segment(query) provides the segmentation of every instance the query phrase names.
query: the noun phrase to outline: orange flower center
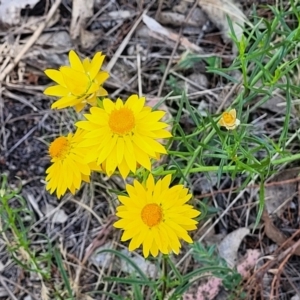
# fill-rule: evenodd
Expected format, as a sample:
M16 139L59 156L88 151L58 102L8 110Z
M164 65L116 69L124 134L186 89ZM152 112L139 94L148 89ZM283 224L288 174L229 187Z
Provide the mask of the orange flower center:
M162 208L158 205L154 203L150 203L152 204L148 204L142 209L141 216L141 217L143 221L147 226L152 227L159 224L162 220L163 216Z
M225 112L222 117L225 123L227 124L231 124L235 122L235 118L232 116L233 115L227 112Z
M51 158L55 158L64 159L69 153L71 148L71 144L67 137L58 137L50 144L49 151Z
M135 118L132 110L129 109L125 107L121 107L123 108L113 110L110 115L109 118L109 123L108 121L109 126L114 133L120 135L125 135L131 132L135 126Z

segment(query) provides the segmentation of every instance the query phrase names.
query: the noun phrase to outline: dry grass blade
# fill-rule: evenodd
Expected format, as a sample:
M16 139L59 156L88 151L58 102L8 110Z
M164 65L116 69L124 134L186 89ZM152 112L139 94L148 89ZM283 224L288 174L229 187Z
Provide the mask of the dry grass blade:
M143 21L151 31L149 32L150 36L157 38L161 35L170 39L171 40L176 42L179 41L179 44L183 46L187 49L191 51L196 52L201 54L205 51L200 47L195 44L190 42L187 38L183 37L179 34L174 33L168 30L162 26L156 21L152 18L144 14L143 17Z
M136 29L142 20L143 19L143 15L146 14L155 1L152 1L144 11L141 15L135 22L131 29L128 33L123 41L120 45L118 49L107 65L106 68L107 71L110 72L115 64L131 38Z
M238 40L240 40L243 32L244 23L248 21L243 11L239 7L237 3L235 3L231 0L199 0L198 3L202 8L211 20L220 30L223 38L225 42L229 42L231 38L231 31L227 19L227 15L231 19L232 23L233 29ZM237 49L235 45L233 47L233 52L237 54Z
M3 287L4 287L6 291L12 300L18 300L7 285L5 281L4 281L2 276L0 276L0 282L2 286Z
M0 29L0 94L0 173L8 174L7 179L11 186L17 187L15 176L22 180L21 201L10 199L7 207L13 209L14 216L8 225L5 218L11 212L0 207L1 244L0 283L0 294L11 299L47 299L62 298L104 300L108 298L137 299L155 299L160 291L152 289L152 282L158 290L162 286L161 298L180 298L187 285L184 279L198 286L191 286L192 299L224 298L241 299L239 292L251 290L251 300L256 289L261 291L262 298L288 296L299 291L299 235L289 236L299 228L300 196L298 172L292 175L286 165L299 165L298 140L300 130L297 125L296 113L287 114L289 104L297 103L297 93L292 90L289 101L283 101L288 97L289 86L282 90L272 81L274 70L279 68L288 80L286 69L298 63L296 51L279 64L271 56L288 42L288 29L297 29L297 16L291 9L278 15L274 13L274 21L267 17L266 22L280 21L277 29L268 36L268 26L260 27L260 7L255 11L250 8L254 1L220 0L141 1L61 0L29 0L38 2L36 7L27 7L18 14L21 25ZM182 242L179 255L172 255L173 266L166 268L162 259L153 264L143 257L145 249L128 244L124 231L113 227L115 213L120 218L118 196L126 197L125 185L134 179L147 182L148 172L143 175L140 164L135 178L132 174L124 180L117 173L110 177L93 172L90 177L90 184L84 183L75 195L67 194L59 201L44 188L48 179L46 173L51 163L49 147L56 138L76 130L76 122L85 118L90 106L78 114L71 108L60 110L50 110L52 99L46 99L43 90L53 84L45 75L44 69L56 69L76 62L68 62L68 51L75 48L80 50L79 56L91 58L96 51L106 55L107 70L112 74L104 86L110 99L127 99L133 94L146 95L146 105L161 111L165 110L169 118L160 120L170 124L165 128L173 134L169 140L157 139L158 143L166 148L167 153L151 165L151 172L156 180L168 173L172 175L171 187L180 181L193 195L189 203L202 212L195 229L189 233L194 245ZM231 19L238 40L243 32L240 26L248 22L243 12L249 12L249 19L255 23L255 31L246 26L244 58L250 63L240 69L241 58L231 53L231 32L227 20ZM216 124L220 113L225 107L236 108L241 125L235 132L228 132ZM266 91L272 94L272 88L278 88L276 94L286 105L281 109L272 110L274 102L260 96ZM277 213L276 222L267 215L260 222L260 214L269 197L274 206L268 213ZM255 77L257 69L263 75L254 87L242 88L245 80ZM218 267L225 267L221 279L209 278ZM22 234L18 236L11 231L16 219ZM243 282L227 280L238 273L242 274ZM134 265L143 273L135 278ZM281 8L275 6L267 12L281 12ZM282 179L281 168L291 175ZM274 42L273 35L279 35L279 46ZM69 182L70 174L65 168L67 179L58 182ZM288 185L292 188L285 194L281 193ZM278 174L280 182L274 181L273 174ZM258 47L251 47L254 40L259 41ZM253 253L246 260L242 253ZM264 192L263 185L274 193ZM274 63L268 68L269 56ZM180 218L176 216L174 222L180 224ZM290 289L287 293L285 284L289 284ZM2 191L0 181L0 201Z
M165 82L166 82L167 76L169 72L173 58L176 52L180 42L180 40L182 33L183 28L181 27L180 31L178 35L178 39L177 39L175 47L173 48L171 56L169 60L165 71L161 81L157 95L159 97L161 96ZM197 5L197 1L196 1L190 10L185 20L185 23L190 18L193 11L196 7Z
M86 250L86 253L80 265L77 269L76 274L74 281L73 286L76 292L78 293L79 283L81 273L84 266L90 257L96 249L105 243L109 235L113 228L112 226L116 219L114 216L110 216L107 221L107 222L103 227L103 228L98 234L96 237L88 247Z
M293 247L293 254L300 256L300 247L295 248L294 244L295 243L291 240L280 231L273 223L268 214L266 210L264 210L262 217L265 223L265 232L268 237L273 241L276 242L277 245L282 246L286 244L285 248L288 247Z
M86 22L88 18L92 17L93 15L94 0L74 0L73 3L72 16L70 28L70 34L72 39L74 40L78 38L80 34L81 29L85 26L85 22Z
M14 59L3 71L0 75L0 82L4 80L4 79L13 69L23 57L26 52L32 47L47 25L50 20L51 20L62 1L63 0L56 0L49 11L44 22L40 24L36 31L35 32L27 42L19 53Z

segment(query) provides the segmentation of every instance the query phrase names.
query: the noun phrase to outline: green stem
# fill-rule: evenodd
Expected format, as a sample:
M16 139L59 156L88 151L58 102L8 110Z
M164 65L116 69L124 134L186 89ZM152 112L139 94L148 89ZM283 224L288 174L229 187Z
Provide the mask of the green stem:
M298 154L300 153L289 156L278 159L271 161L272 166L273 165L277 165L285 163L287 163L300 159L300 154Z
M186 168L184 169L182 178L180 179L180 183L183 183L185 177L190 173L191 173L192 167L192 166L199 155L200 151L204 148L203 147L199 145L195 151ZM205 144L207 144L211 138L212 138L215 133L215 131L213 128L210 133L208 135L203 142Z
M252 86L254 86L262 76L264 73L266 69L267 71L274 63L277 59L280 54L281 54L282 50L281 48L280 50L275 53L270 60L265 66L265 70L262 70L258 72L259 73L255 76L250 84Z
M191 166L194 162L195 158L199 154L200 150L198 146L195 152L193 157L184 171L184 175L187 176L187 175L192 173L209 172L219 171L220 167L221 166L200 166L192 168ZM300 161L300 154L295 154L290 156L281 158L280 159L276 159L270 162L272 166L273 165L277 165L291 162L299 159ZM153 174L160 176L170 174L174 174L178 171L176 170L163 170L159 169L161 170L157 170L157 172L153 171ZM233 165L229 166L223 166L222 171L223 173L230 171L237 170L237 166L236 165ZM239 170L244 172L244 169ZM183 180L182 178L181 181Z
M168 274L167 261L167 257L164 255L163 254L162 261L162 272L163 270L162 286L161 299L165 299L165 298L167 291L167 278Z
M262 76L265 71L266 70L267 70L272 66L273 66L275 61L281 56L281 57L285 54L289 52L294 46L295 45L289 45L286 47L284 46L279 49L272 57L269 62L265 65L265 70L263 70L259 71L257 75L255 76L250 84L252 86L254 86ZM292 31L288 37L287 36L286 41L293 43L295 36L297 37L299 29L298 27L296 30Z

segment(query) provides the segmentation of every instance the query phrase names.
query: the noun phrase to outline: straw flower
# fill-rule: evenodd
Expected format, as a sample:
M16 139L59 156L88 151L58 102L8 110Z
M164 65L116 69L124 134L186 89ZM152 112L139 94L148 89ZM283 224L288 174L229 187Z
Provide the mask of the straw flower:
M135 172L138 165L150 170L151 166L150 158L158 159L160 154L165 154L166 150L164 146L156 140L171 137L170 132L164 129L169 125L159 121L164 115L165 111L152 111L151 107L145 106L145 97L140 98L136 95L132 95L123 103L122 99L117 99L116 104L107 98L103 100L103 108L97 107L92 107L89 114L85 114L86 121L80 121L76 123L78 127L85 130L86 134L80 146L85 147L90 149L86 157L87 162L97 162L97 164L102 165L102 169L110 176L118 169L124 179L128 175L130 171Z
M181 246L180 240L183 240L189 243L193 242L187 231L195 230L197 222L194 218L200 215L200 212L187 203L192 196L183 185L176 185L170 188L171 175L166 176L155 183L152 175L150 174L145 185L140 184L137 180L134 180L133 186L128 184L126 186L128 196L118 196L119 200L122 204L117 207L117 216L121 219L114 223L114 227L124 230L121 241L131 240L129 244L129 250L132 251L143 245L143 256L148 258L149 254L155 257L160 253L169 254L170 252L179 253Z
M52 109L56 108L60 109L65 107L74 106L78 112L82 110L86 103L88 103L94 107L97 103L97 97L106 96L108 92L101 86L108 77L110 73L100 70L105 56L100 52L96 53L91 61L86 57L82 62L77 54L72 50L69 53L70 66L62 66L59 70L49 69L45 69L45 74L51 79L57 83L57 85L51 86L45 89L44 94L52 96L62 97L51 105Z
M66 193L67 189L74 195L76 190L80 188L82 181L89 182L91 170L99 170L101 169L94 164L88 164L84 162L84 149L77 147L79 141L81 141L83 134L83 130L77 130L75 134L69 133L68 136L61 136L55 139L49 146L49 153L52 165L46 170L46 183L47 181L46 189L52 193L56 190L57 197L59 198Z
M231 130L235 129L239 124L240 126L240 120L236 118L236 110L234 109L232 109L228 112L223 112L221 118L218 123L221 127L222 126L226 127L227 130Z

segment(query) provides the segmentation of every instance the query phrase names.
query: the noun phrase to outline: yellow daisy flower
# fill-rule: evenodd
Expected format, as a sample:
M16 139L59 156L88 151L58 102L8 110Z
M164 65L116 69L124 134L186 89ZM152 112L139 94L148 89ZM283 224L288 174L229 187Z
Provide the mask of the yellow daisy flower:
M69 53L70 66L62 66L59 70L51 69L46 69L45 74L51 79L57 83L57 85L51 86L45 89L44 94L52 96L62 97L51 105L51 109L57 108L59 109L71 106L75 107L76 111L81 111L87 102L94 107L97 103L97 97L105 96L109 93L101 86L109 76L108 72L100 70L105 56L100 52L96 53L91 61L86 57L82 62L77 54L72 50Z
M180 241L181 239L189 243L193 243L192 238L188 235L188 231L195 230L197 222L194 218L200 215L200 212L196 210L190 205L186 203L192 196L183 185L176 185L170 188L171 175L166 176L155 183L151 173L146 182L145 186L134 180L133 186L127 184L126 189L129 196L119 196L118 198L122 205L118 206L116 215L121 219L114 223L114 227L124 230L120 241L131 240L129 244L129 250L132 251L138 248L142 245L144 257L148 257L150 252L152 256L156 257L158 253L169 254L170 252L179 253L181 246Z
M68 188L73 195L75 191L80 188L82 181L89 182L89 177L92 170L99 170L101 169L94 164L88 164L84 162L84 149L76 147L82 139L83 135L83 130L77 130L74 135L70 132L67 137L61 136L55 139L49 146L49 153L52 165L46 170L46 183L47 181L46 189L52 193L56 190L57 197L59 198L66 193Z
M232 109L228 112L223 112L221 118L218 123L221 127L222 126L226 127L227 130L231 130L235 129L239 124L240 126L240 120L236 118L236 110L234 109Z
M160 154L166 153L165 147L157 140L171 137L170 132L164 129L169 125L159 121L164 115L165 111L152 111L151 107L145 106L145 97L140 98L136 95L131 95L124 104L120 98L115 103L107 98L103 100L103 108L93 107L90 110L90 114L85 114L87 121L80 121L76 123L78 127L85 130L86 134L79 146L86 147L90 149L86 157L87 162L97 162L110 177L113 174L117 167L124 179L129 174L130 170L135 173L137 166L140 165L149 170L151 169L151 165L150 158L158 159Z

